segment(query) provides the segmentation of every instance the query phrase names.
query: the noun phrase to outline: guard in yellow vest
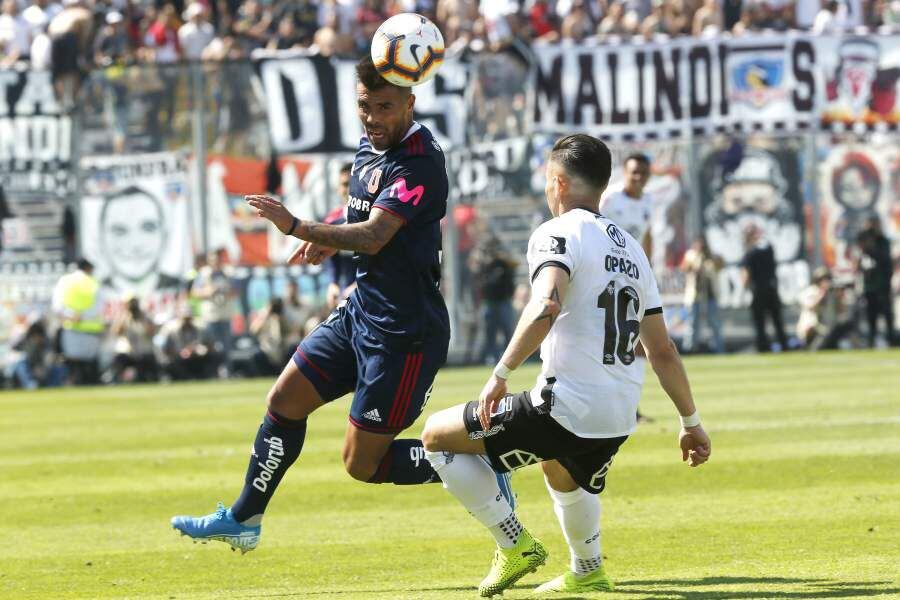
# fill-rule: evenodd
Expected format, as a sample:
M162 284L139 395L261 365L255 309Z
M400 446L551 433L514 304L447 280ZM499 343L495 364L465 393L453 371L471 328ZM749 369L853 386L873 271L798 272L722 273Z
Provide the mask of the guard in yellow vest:
M100 292L98 280L93 277L93 265L85 259L79 259L76 270L61 277L54 290L53 301L53 308L61 322L60 345L73 383L84 384L99 383L98 358L104 327L100 309Z

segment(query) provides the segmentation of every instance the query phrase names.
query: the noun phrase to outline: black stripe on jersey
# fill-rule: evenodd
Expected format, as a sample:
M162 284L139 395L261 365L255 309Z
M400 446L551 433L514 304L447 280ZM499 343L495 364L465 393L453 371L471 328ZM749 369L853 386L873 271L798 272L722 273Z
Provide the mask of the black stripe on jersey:
M562 269L571 277L571 273L569 267L563 263L559 261L552 260L548 260L540 264L535 270L532 276L531 281L533 282L543 268L550 266L558 267Z
M645 316L656 314L662 314L663 312L663 308L661 307L653 307L655 308L646 309L644 313L644 317Z

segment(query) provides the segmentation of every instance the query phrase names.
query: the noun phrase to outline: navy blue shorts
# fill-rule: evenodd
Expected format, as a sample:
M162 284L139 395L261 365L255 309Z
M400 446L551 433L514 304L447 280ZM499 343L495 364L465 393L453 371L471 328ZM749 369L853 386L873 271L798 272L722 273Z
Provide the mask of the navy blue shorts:
M294 362L315 387L323 401L329 402L355 390L349 418L356 427L366 431L388 434L397 433L410 426L422 412L428 400L436 373L447 359L448 339L440 337L413 344L403 350L386 347L384 343L360 332L350 312L344 307L339 307L302 341L293 356Z

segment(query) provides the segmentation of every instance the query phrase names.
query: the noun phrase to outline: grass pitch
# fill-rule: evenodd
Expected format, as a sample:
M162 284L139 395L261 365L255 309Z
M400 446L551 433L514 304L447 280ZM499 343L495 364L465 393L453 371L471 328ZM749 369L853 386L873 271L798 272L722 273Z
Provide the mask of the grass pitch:
M492 539L439 485L407 487L357 484L344 474L339 455L349 401L341 400L313 415L303 455L287 475L269 508L259 549L242 557L223 544L193 545L169 528L170 515L211 513L218 499L230 503L239 491L269 380L0 393L0 515L6 535L0 547L0 598L365 598L471 598L492 557ZM603 497L603 553L618 590L605 598L831 598L900 597L900 351L693 358L686 360L698 403L714 444L711 463L693 470L680 463L675 411L651 375L641 409L656 421L641 425L616 458ZM551 550L547 565L506 592L505 598L526 598L533 587L565 570L568 554L537 468L529 467L514 476L522 520ZM475 397L488 373L486 369L443 370L426 413ZM515 372L510 389L529 388L536 371L534 366ZM424 418L408 434L419 434Z

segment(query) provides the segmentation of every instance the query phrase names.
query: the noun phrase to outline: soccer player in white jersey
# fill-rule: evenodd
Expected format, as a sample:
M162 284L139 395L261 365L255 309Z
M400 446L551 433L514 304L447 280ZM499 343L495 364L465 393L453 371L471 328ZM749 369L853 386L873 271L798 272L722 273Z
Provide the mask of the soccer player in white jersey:
M640 242L647 255L652 256L652 238L650 225L651 205L651 196L643 193L650 176L651 165L648 157L641 153L633 153L626 158L623 167L624 180L621 189L610 191L602 196L599 205L599 211Z
M639 242L648 257L652 257L652 237L650 224L651 206L651 196L643 192L650 178L651 164L647 155L640 153L633 153L626 158L623 165L623 181L621 189L608 191L602 195L599 205L600 212L626 231ZM640 343L635 348L637 368L642 373L646 370L645 353ZM637 411L637 421L651 421L651 419Z
M507 471L539 462L570 550L571 570L537 588L536 593L562 592L579 593L613 589L601 563L599 499L612 458L636 426L636 409L644 376L635 363L634 346L641 339L651 364L681 417L680 445L682 457L692 467L706 462L710 455L710 440L700 424L685 370L665 326L657 284L645 253L635 239L594 209L608 182L611 162L609 150L599 139L579 134L557 140L547 165L546 199L554 218L537 228L529 241L528 262L532 283L532 297L523 311L513 337L477 400L438 412L427 421L422 437L427 457L449 491L493 534L498 546L490 572L478 588L482 597L499 593L546 561L547 550L523 528L498 486L493 470ZM508 395L506 377L540 346L543 367L533 390Z

